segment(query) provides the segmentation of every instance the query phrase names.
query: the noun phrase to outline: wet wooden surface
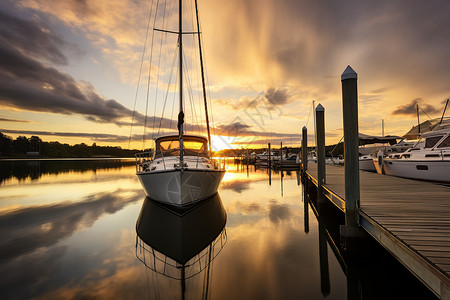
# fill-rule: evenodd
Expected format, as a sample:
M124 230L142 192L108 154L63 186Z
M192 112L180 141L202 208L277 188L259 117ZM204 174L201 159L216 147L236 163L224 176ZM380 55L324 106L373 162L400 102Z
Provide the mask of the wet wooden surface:
M433 183L400 178L368 172L360 171L360 204L362 217L368 218L395 239L432 265L442 274L444 283L448 285L450 274L450 187ZM327 165L326 172L326 188L330 191L341 201L345 200L344 167ZM308 174L317 179L317 165L311 163L308 167ZM345 203L340 205L345 208Z

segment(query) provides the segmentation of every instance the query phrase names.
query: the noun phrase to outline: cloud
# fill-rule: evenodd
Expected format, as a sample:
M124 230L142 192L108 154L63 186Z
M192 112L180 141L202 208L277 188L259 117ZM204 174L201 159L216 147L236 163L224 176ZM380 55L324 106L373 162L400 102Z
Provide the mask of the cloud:
M68 43L48 30L41 24L34 20L26 20L10 15L3 11L0 11L0 37L3 47L11 49L14 51L23 53L24 55L38 59L45 59L49 62L67 66L68 60L61 50L61 48L75 47L77 46Z
M29 123L32 121L22 120L14 119L0 118L0 122L8 122L23 123Z
M12 107L25 110L43 112L49 112L63 114L78 114L83 115L92 121L103 123L114 123L122 126L125 118L130 119L133 112L113 99L105 99L97 94L93 86L86 82L78 82L71 76L46 65L34 58L39 56L57 63L66 63L66 59L58 50L58 44L63 43L61 40L57 39L50 33L46 31L39 31L39 38L31 38L23 51L21 26L35 28L25 21L20 21L14 18L9 18L3 14L4 19L0 17L0 27L8 27L9 23L18 24L5 31L0 30L0 39L8 42L0 44L0 104L7 107ZM9 36L19 34L17 41ZM140 113L135 115L137 119L144 119ZM36 30L31 32L36 33Z
M289 95L287 89L281 89L269 88L265 93L265 97L269 102L270 104L275 105L281 105L286 104L289 99Z
M215 99L215 103L220 104L218 105L226 106L236 111L245 110L245 111L256 110L262 110L267 111L273 110L276 106L280 106L288 103L292 99L292 95L288 88L284 87L270 87L264 92L260 92L255 97L251 97L245 96L238 99Z
M398 106L395 110L391 112L391 115L400 115L413 116L417 116L417 105L419 105L419 113L424 112L427 114L436 114L440 112L440 110L429 104L422 104L424 99L420 98L415 98L417 99L413 99L410 103L404 105Z

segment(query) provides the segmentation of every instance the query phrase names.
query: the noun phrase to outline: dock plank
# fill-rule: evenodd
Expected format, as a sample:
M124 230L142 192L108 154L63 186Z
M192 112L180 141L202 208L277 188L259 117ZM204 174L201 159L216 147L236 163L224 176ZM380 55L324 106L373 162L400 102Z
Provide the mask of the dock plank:
M370 224L371 230L377 227L385 238L394 241L383 246L388 247L399 247L403 249L390 249L391 253L409 253L407 258L396 257L406 266L421 280L425 282L437 294L449 292L450 282L450 186L401 178L360 171L360 212L361 218L368 218L364 224ZM345 179L343 167L327 165L325 186L334 196L345 200ZM310 163L308 173L313 178L313 182L317 183L317 165ZM421 274L416 271L422 268L430 272ZM341 210L345 210L345 204ZM378 242L382 243L383 238Z

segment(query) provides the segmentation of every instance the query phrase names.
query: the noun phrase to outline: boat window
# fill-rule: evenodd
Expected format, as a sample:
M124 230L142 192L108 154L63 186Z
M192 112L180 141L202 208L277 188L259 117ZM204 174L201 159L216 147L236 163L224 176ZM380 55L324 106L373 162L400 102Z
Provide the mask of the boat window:
M184 141L184 148L187 149L204 150L205 150L205 144L201 142L196 141L192 141L186 140L188 141Z
M438 136L426 138L425 147L426 148L431 148L444 136L440 135L442 136Z
M428 170L428 166L426 165L416 165L416 169L419 170Z
M447 136L445 140L437 147L440 148L450 147L450 136Z
M179 149L179 141L177 140L174 140L170 141L163 141L159 143L159 149L157 150L164 150L175 149Z
M178 149L180 148L180 144L178 140L174 140L170 141L161 141L159 144L159 149L157 150L165 150ZM194 141L186 140L183 142L185 150L186 149L203 150L205 150L205 143L198 141Z

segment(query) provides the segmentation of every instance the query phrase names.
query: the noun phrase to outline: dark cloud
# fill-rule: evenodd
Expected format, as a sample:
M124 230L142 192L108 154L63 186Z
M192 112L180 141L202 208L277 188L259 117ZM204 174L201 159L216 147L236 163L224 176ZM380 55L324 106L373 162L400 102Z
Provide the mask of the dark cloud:
M409 104L401 105L403 106L398 106L396 110L395 110L390 114L395 115L417 116L417 105L419 105L419 113L425 112L427 114L435 114L440 113L440 110L429 104L423 104L423 99L421 98L417 98L412 100Z
M57 113L66 115L77 114L83 115L90 121L102 123L113 123L120 126L129 124L133 112L113 99L105 99L97 93L91 83L76 81L73 77L54 68L43 64L40 60L44 59L54 64L67 64L68 61L61 49L70 45L54 34L44 26L33 20L26 20L11 16L4 12L0 12L0 64L0 105L31 111ZM135 112L134 116L137 122L144 123L144 115Z
M0 118L0 122L11 122L26 123L30 123L30 121L24 120L9 119L5 118Z
M247 134L248 130L248 129L252 127L246 124L240 122L242 121L236 121L230 124L224 124L216 126L215 129L218 133L220 135L235 136L239 136Z
M264 97L267 99L270 104L275 105L282 105L287 103L290 97L288 92L287 89L283 89L277 88L279 89L273 88L269 88L265 93Z
M221 105L229 107L237 111L241 111L243 110L248 112L253 111L257 111L261 112L274 110L274 107L288 103L291 99L292 95L290 93L288 89L280 87L269 87L265 92L261 92L256 96L252 98L243 98L236 100L226 99L216 99L215 102Z
M130 119L133 112L113 99L104 99L96 93L92 85L86 82L77 82L69 75L61 72L52 67L48 67L30 57L28 57L5 44L0 44L0 104L6 106L32 111L45 112L49 112L69 115L74 114L79 114L87 117L92 121L103 123L114 123L118 125L124 125L123 119ZM136 120L143 120L142 114L135 114Z
M39 23L34 19L30 20L26 20L10 15L3 11L0 11L0 39L2 42L3 47L8 48L27 56L40 59L43 58L50 62L63 65L67 65L68 61L67 57L59 50L63 47L67 47L69 44L59 37L50 32L44 25ZM10 62L14 65L14 60Z
M109 134L90 133L80 132L54 132L42 131L22 130L18 130L0 129L0 132L23 135L51 136L66 137L72 137L89 138L90 140L108 142L124 142L129 140L129 136L124 136ZM135 135L132 136L133 140L138 139L143 137L141 136Z

